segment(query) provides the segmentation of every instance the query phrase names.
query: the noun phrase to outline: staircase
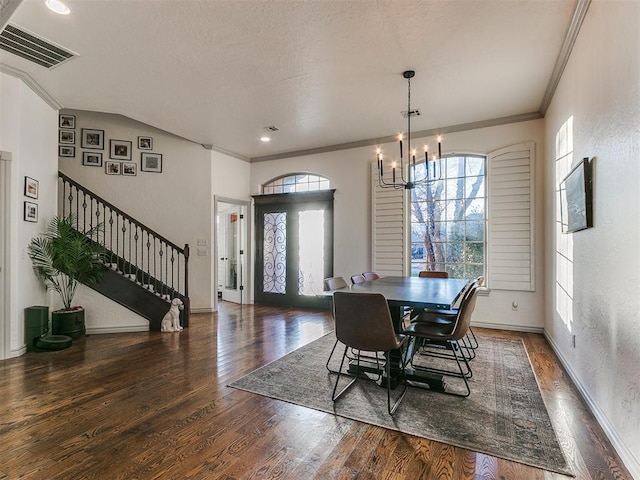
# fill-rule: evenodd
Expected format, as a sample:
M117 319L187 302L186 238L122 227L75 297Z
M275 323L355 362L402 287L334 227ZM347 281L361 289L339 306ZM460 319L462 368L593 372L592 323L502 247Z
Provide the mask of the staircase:
M101 281L91 288L149 320L150 330L160 330L161 319L168 310L172 299L177 297L183 301L184 308L181 312L181 325L187 328L189 324L188 266L189 254L189 245L178 246L65 175L59 171L59 215L65 217L73 214L76 221L76 229L84 231L98 225L103 225L103 233L100 240L101 245L107 250L108 264L109 268Z

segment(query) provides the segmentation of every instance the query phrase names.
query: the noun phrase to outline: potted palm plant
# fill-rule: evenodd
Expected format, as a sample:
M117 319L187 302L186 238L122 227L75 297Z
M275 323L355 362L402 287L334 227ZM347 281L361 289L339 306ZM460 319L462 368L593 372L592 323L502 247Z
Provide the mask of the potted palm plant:
M106 268L106 251L98 242L102 228L101 224L84 231L77 230L74 216L70 215L64 218L54 217L41 236L33 238L28 246L28 253L36 273L43 281L47 289L57 291L63 304L63 309L52 312L52 334L57 335L67 335L73 338L78 338L86 333L83 307L71 306L79 282L89 286L99 283Z

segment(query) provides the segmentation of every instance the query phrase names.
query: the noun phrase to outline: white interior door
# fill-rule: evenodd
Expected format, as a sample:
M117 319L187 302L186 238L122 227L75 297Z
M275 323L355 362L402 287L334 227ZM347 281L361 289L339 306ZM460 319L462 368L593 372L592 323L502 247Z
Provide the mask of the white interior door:
M246 303L247 299L244 290L244 283L246 271L246 222L245 205L218 203L218 215L217 258L218 262L217 277L218 291L221 296L222 300L238 303Z

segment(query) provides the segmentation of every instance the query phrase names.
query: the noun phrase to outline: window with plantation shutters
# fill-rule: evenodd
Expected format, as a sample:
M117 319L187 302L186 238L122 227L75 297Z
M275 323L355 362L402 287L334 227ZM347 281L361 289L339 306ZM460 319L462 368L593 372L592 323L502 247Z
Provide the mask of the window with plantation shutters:
M535 291L534 262L534 171L535 160L534 143L530 142L503 148L489 154L488 171L488 184L489 188L488 201L488 283L491 289L531 291Z
M487 204L486 223L487 227L484 260L484 270L486 274L486 286L494 290L535 291L534 260L534 192L535 146L533 141L502 148L488 154L486 169L487 188L486 193ZM378 185L376 164L372 164L372 269L384 275L409 275L411 261L409 257L410 232L408 227L411 221L408 196L405 190L383 189Z

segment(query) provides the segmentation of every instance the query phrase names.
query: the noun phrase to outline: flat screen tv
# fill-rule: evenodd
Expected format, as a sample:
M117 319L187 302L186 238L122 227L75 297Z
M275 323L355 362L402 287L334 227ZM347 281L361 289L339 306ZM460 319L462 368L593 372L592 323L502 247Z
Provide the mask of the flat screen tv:
M583 158L570 172L560 184L561 218L562 229L563 233L570 233L582 230L593 226L592 202L592 162L587 158Z

